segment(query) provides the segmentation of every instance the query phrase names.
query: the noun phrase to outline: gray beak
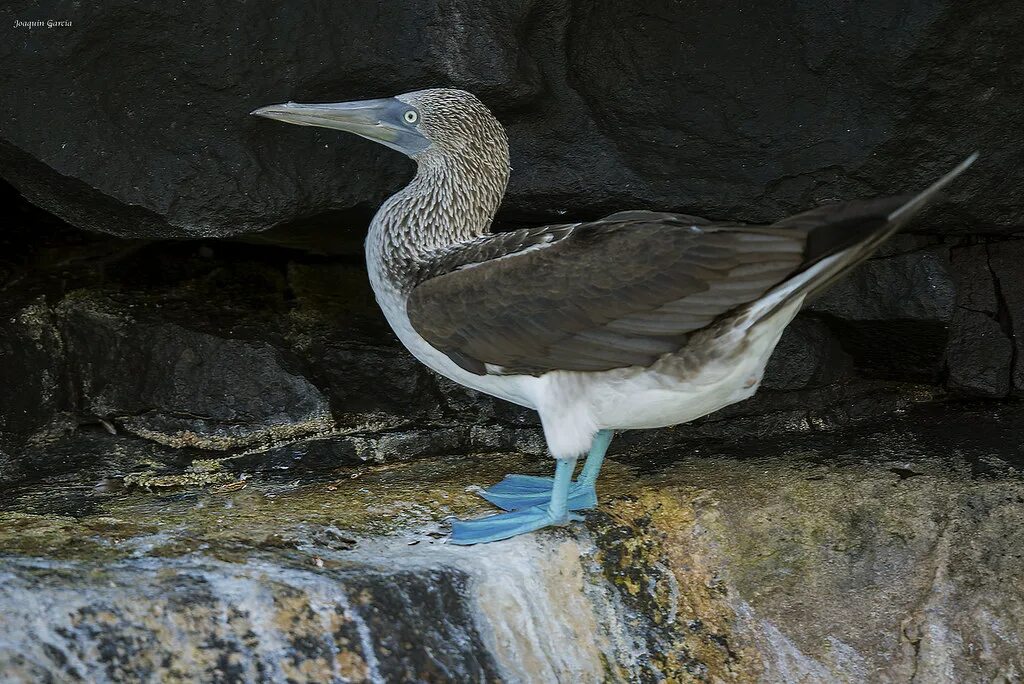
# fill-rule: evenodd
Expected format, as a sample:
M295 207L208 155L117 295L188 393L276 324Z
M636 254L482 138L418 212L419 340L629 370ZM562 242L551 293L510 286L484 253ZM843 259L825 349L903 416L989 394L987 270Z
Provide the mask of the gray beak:
M380 143L413 157L428 147L430 142L418 129L416 125L407 123L403 118L406 112L415 108L394 98L379 99L351 102L314 104L303 104L290 102L262 107L250 112L254 115L299 125L323 127L350 132Z

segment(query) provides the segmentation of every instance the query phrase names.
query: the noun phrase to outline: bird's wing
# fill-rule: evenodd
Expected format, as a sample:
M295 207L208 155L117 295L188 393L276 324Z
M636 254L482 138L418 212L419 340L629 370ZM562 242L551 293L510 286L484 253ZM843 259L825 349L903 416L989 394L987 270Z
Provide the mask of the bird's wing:
M631 366L649 366L664 354L684 349L690 336L722 318L736 314L829 255L844 252L841 259L792 291L806 295L818 280L831 279L867 255L858 248L894 231L894 219L908 203L905 197L827 205L765 227L714 223L688 216L640 211L625 212L591 223L529 229L487 236L452 248L425 264L406 304L412 326L427 341L465 369L473 373L541 374L551 370L600 371Z

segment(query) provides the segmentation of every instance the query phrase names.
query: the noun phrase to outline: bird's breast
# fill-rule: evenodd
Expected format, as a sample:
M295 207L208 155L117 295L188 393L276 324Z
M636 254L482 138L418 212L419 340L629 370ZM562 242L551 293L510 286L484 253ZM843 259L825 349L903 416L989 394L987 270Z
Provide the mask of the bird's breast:
M431 345L413 328L406 310L407 294L401 286L402 279L394 274L380 261L371 260L368 249L368 274L377 302L390 326L403 345L416 359L435 372L461 385L510 402L530 408L536 408L531 387L538 380L531 376L476 375L465 370L456 364L446 355Z

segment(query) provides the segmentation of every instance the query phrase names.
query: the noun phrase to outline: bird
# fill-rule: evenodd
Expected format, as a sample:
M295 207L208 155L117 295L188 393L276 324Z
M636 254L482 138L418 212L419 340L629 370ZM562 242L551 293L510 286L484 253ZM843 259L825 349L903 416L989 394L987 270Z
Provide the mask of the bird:
M597 506L596 482L614 431L656 428L686 423L752 396L760 385L766 364L782 334L804 302L868 257L978 158L976 152L919 194L825 204L763 226L648 210L626 210L598 220L491 232L510 177L509 145L504 127L481 100L463 89L432 88L379 99L315 104L289 102L256 108L251 114L293 124L340 130L380 143L415 160L417 172L406 186L381 204L364 239L368 276L378 304L398 339L422 364L458 384L537 411L555 470L552 478L512 474L479 494L505 512L453 522L449 542L464 545L492 542L583 519L579 512ZM587 454L578 476L577 460Z

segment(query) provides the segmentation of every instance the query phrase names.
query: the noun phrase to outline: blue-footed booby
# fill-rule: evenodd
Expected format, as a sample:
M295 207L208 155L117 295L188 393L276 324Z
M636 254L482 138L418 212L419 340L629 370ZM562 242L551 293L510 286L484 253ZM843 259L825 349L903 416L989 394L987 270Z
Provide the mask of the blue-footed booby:
M624 211L593 222L490 232L511 172L505 129L479 99L460 89L428 89L387 98L345 103L270 105L251 113L294 124L331 128L354 133L408 155L419 167L410 184L384 202L371 222L365 244L368 273L377 301L398 338L421 363L457 383L538 411L555 468L553 479L511 474L481 495L507 512L453 524L451 542L458 544L489 542L582 518L574 512L596 506L595 484L613 431L682 424L752 396L759 387L765 366L783 331L808 298L865 259L976 159L974 154L920 194L824 205L765 226L711 221L675 213ZM586 453L586 463L574 481L577 458Z

